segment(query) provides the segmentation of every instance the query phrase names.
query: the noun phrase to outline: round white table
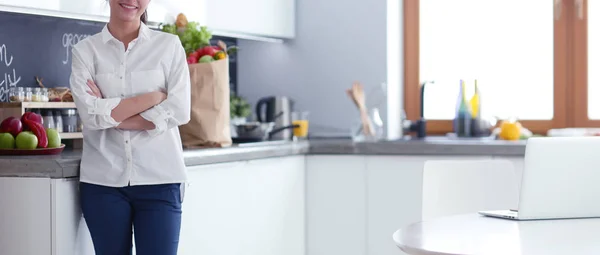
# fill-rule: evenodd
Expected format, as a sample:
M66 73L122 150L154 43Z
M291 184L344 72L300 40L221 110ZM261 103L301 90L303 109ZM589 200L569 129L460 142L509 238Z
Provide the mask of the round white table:
M475 214L469 214L444 217L412 224L395 232L393 238L399 248L410 255L469 255L474 254L535 255L539 254L548 255L561 254L600 254L600 219L537 220L533 221L516 221L486 217Z

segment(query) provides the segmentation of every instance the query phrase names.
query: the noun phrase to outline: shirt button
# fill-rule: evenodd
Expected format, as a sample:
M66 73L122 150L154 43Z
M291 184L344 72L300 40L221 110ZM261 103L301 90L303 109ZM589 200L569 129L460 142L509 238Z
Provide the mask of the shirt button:
M126 140L125 142L127 145L128 141L128 140Z
M123 77L124 76L119 76L119 79L122 79Z

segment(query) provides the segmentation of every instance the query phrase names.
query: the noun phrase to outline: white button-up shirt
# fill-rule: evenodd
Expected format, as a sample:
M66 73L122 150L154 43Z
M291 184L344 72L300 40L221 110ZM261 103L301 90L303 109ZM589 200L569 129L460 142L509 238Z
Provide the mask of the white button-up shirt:
M178 37L174 35L152 30L142 23L137 38L125 49L124 44L113 37L106 26L102 31L81 41L72 48L72 71L70 82L73 97L83 124L83 152L80 171L80 181L95 184L116 187L131 185L144 185L185 182L187 178L183 156L183 151L178 126L188 123L190 116L190 78L184 50ZM119 104L122 99L162 89L167 92L167 100L140 114L145 119L154 123L156 129L143 131L117 129L120 123L111 118L111 111ZM93 80L102 92L104 99L88 95L87 79Z

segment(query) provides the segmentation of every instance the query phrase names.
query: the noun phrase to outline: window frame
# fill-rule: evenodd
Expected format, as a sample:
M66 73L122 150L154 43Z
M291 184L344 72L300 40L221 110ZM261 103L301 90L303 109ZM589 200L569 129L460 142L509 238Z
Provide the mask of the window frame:
M576 105L569 103L574 96L580 96L581 90L570 91L566 89L569 82L569 48L570 38L569 31L573 10L573 0L563 0L555 2L554 27L554 116L552 120L520 120L523 126L535 133L546 133L549 129L569 127L568 113L573 112ZM404 81L404 108L407 119L414 120L420 119L420 85L421 81L419 77L419 14L419 0L403 0L403 31ZM427 120L427 134L444 134L453 132L452 120ZM585 115L587 118L587 100L585 102L586 109ZM587 87L584 91L587 99ZM587 57L585 61L587 66ZM585 77L587 81L587 72Z
M573 88L571 100L571 105L573 105L573 113L572 118L573 126L578 127L600 127L600 120L590 120L588 116L588 32L588 0L581 0L583 17L580 19L577 15L578 10L577 9L576 0L569 0L573 1L571 13L573 13L572 23L573 33L573 46L571 50L571 54L573 57L573 66L572 70L573 74Z

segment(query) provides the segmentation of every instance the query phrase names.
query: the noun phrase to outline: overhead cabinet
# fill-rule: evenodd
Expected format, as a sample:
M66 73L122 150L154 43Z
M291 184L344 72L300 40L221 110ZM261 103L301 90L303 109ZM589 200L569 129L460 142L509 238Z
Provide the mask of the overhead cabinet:
M291 38L295 37L295 0L256 0L252 1L242 0L206 0L207 11L207 25L214 30L268 37L283 38Z
M195 21L207 26L217 35L225 35L244 38L255 37L284 38L293 38L295 34L295 0L256 0L252 1L240 0L152 0L148 7L148 20L155 24L174 22L177 14L184 13L190 21ZM11 11L89 20L102 21L107 21L110 14L110 9L108 1L102 0L85 1L77 0L0 0L0 11Z

